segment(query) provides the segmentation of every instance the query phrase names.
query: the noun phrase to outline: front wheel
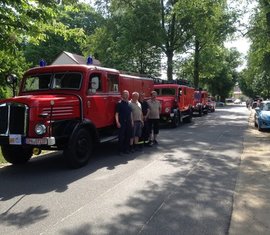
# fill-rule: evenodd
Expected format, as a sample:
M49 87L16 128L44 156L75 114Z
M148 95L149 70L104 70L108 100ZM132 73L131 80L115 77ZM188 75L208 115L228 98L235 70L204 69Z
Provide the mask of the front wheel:
M33 151L32 147L26 146L6 145L2 145L4 146L1 146L3 156L7 162L11 163L14 165L18 165L23 164L29 161L30 158L32 157Z
M180 116L178 112L174 115L174 116L172 120L172 127L175 128L179 126L180 124Z
M69 142L69 144L64 151L64 156L67 158L68 164L71 168L78 168L83 166L87 164L89 160L93 150L93 147L92 138L89 132L85 129L80 128L73 136L72 136Z
M262 131L261 125L258 120L257 127L258 131Z

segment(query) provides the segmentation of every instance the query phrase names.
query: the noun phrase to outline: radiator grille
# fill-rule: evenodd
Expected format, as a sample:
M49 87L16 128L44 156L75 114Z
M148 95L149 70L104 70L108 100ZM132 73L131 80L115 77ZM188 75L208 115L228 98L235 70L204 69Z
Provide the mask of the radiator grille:
M7 136L10 134L17 134L26 135L26 126L28 114L28 109L26 105L14 103L6 103L0 105L0 135L3 136Z

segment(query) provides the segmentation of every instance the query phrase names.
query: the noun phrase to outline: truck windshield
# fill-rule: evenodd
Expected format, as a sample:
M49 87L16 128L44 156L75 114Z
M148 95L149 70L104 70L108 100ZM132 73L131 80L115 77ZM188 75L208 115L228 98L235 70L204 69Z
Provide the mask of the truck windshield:
M76 90L80 89L82 80L82 75L81 73L73 72L63 72L65 73L45 74L36 74L25 78L23 89L24 92L41 90L58 89L76 89Z
M173 95L173 97L176 93L176 90L173 88L163 88L159 90L158 95L161 96L165 96L170 95L168 96Z

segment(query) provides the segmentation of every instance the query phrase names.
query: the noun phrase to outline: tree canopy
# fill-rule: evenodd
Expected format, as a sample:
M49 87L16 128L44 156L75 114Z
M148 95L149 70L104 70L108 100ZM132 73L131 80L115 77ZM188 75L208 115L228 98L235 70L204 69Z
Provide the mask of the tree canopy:
M190 80L196 88L202 87L209 90L212 94L226 97L237 81L242 85L244 90L255 92L253 88L260 89L260 81L268 79L269 73L267 64L269 59L269 40L268 1L258 0L260 7L254 16L249 35L253 42L248 60L248 68L239 75L236 69L240 62L240 54L233 50L229 50L224 47L224 43L236 30L237 12L229 7L226 0L159 0L96 0L94 6L75 0L8 0L0 2L0 15L1 19L0 28L0 83L1 87L0 97L8 96L4 77L9 73L15 73L19 78L28 67L37 65L42 57L49 65L63 50L86 56L91 55L100 60L103 66L144 74L154 77L160 77L165 71L167 80L178 78ZM258 82L250 88L248 80L255 76ZM263 50L262 45L267 45L267 50ZM261 93L267 95L267 90Z

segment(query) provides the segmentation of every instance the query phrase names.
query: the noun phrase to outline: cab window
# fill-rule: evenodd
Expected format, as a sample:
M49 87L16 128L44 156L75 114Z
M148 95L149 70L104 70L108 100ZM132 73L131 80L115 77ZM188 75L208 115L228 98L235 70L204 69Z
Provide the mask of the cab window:
M87 89L88 94L91 94L102 91L102 85L101 74L91 74L89 79L88 86L88 91Z
M119 75L113 74L108 74L108 91L111 92L119 92Z

